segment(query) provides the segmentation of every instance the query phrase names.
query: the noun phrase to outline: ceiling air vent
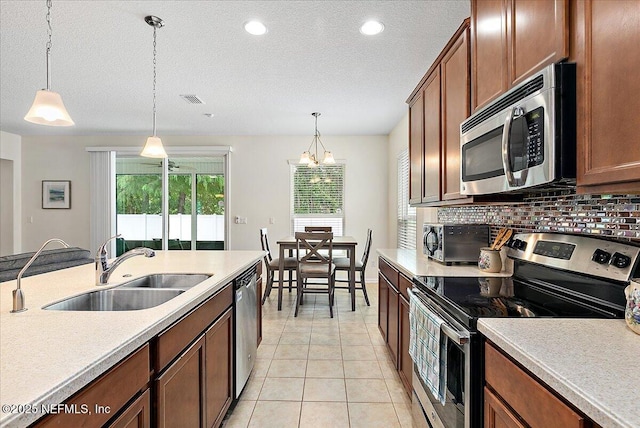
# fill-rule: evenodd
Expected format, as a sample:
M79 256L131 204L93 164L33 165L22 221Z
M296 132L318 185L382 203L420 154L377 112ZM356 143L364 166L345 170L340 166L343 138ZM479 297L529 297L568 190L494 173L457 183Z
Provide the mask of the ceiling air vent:
M184 99L187 103L192 104L204 104L204 102L197 95L193 94L181 94L180 97Z

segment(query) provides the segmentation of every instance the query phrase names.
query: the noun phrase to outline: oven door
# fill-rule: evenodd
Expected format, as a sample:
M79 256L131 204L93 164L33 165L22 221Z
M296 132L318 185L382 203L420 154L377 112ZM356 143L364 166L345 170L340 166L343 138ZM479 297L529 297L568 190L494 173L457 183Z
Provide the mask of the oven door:
M447 314L437 308L436 304L423 292L416 288L412 288L409 292L418 298L424 309L437 315L445 321L441 328L442 335L440 340L446 340L447 355L446 390L446 397L444 405L431 393L418 373L414 363L413 370L413 386L412 411L415 426L430 426L440 428L468 428L472 427L471 402L471 379L470 375L471 365L471 355L470 343L472 334Z

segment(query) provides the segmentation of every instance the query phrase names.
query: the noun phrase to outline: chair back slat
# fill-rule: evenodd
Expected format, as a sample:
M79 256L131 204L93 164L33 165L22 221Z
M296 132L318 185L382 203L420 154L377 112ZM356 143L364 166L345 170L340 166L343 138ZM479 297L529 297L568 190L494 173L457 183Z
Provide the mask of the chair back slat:
M319 232L295 232L295 238L297 242L297 254L299 263L313 263L332 264L332 251L333 233Z
M372 229L368 229L367 234L367 238L363 255L361 259L361 262L364 270L366 267L372 243Z
M263 251L266 251L265 260L265 261L268 267L269 264L273 258L272 258L268 240L267 228L260 228L260 234L261 246Z
M305 226L305 232L332 232L332 227L330 226Z

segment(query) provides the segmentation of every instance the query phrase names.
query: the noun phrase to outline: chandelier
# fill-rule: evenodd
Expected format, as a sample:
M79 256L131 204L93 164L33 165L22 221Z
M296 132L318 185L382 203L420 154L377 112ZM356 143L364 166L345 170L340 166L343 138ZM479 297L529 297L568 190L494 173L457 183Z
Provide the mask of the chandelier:
M141 156L155 158L167 158L167 154L160 138L156 136L156 79L157 75L156 68L156 57L157 53L156 46L156 30L164 26L163 20L155 16L146 16L145 21L147 24L153 27L153 134L147 138L145 145L141 153Z
M51 78L50 65L52 42L51 9L52 4L51 0L46 0L47 12L46 19L48 27L48 40L46 46L46 89L37 90L32 106L24 118L26 121L37 124L51 126L73 126L74 124L64 105L60 94L51 90Z
M317 122L318 118L322 113L317 112L311 113L315 118L315 132L314 137L308 149L304 152L302 154L299 161L300 164L308 165L308 167L313 168L317 167L319 165L318 148L318 142L324 151L324 156L322 162L324 164L335 164L335 160L331 152L327 151L320 138L320 134L318 130ZM311 151L312 147L314 147L314 151L312 154Z

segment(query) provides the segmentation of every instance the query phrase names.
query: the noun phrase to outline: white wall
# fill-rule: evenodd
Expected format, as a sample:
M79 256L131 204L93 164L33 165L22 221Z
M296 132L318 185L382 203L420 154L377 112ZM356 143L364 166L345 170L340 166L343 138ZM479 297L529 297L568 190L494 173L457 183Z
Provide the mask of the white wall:
M2 221L0 227L0 255L14 253L18 253L22 251L22 220L21 199L22 195L21 188L22 184L21 175L22 166L21 145L21 136L0 131L0 159L2 159L2 180L0 192L3 192L2 199ZM10 193L10 201L5 197L5 193ZM10 174L10 178L8 181L6 174ZM10 184L11 189L7 188ZM11 205L6 206L8 202Z
M58 237L75 246L89 248L89 157L85 147L143 146L144 136L98 136L78 137L56 136L22 137L23 155L23 216L34 216L34 223L25 223L22 235L24 251L35 250L48 238ZM289 234L289 160L296 160L309 145L313 136L194 136L188 137L162 136L165 146L232 146L228 179L229 206L227 215L248 217L248 224L230 224L230 250L260 249L259 227L268 227L273 248L277 239ZM388 248L387 165L387 136L325 136L322 141L338 160L346 160L346 179L345 234L354 236L364 245L367 228L373 228L372 255L377 248ZM72 208L68 210L41 210L41 180L72 180ZM377 257L371 256L366 278L376 279ZM269 224L269 218L274 218L274 224ZM357 257L363 253L360 246Z

